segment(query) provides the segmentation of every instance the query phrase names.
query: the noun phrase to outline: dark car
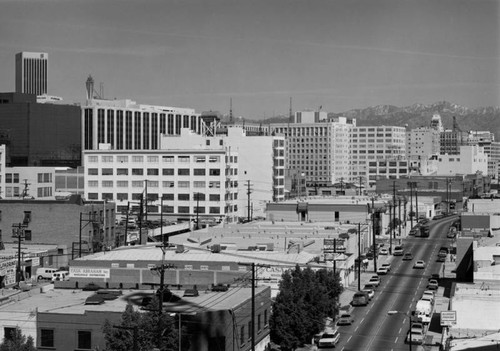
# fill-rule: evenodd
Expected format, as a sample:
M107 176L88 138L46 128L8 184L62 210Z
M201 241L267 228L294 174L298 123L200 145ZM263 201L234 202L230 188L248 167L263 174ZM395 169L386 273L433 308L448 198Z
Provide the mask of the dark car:
M217 292L224 292L228 290L229 286L224 284L217 284L212 286L211 290Z
M92 282L87 284L81 289L84 291L96 291L100 289L102 289L102 287Z
M194 297L199 296L199 293L197 289L186 289L184 293L183 297Z
M406 252L403 257L403 260L412 260L413 258L413 256L411 252Z
M439 273L434 273L430 275L428 279L430 282L430 280L434 280L439 281L440 277Z

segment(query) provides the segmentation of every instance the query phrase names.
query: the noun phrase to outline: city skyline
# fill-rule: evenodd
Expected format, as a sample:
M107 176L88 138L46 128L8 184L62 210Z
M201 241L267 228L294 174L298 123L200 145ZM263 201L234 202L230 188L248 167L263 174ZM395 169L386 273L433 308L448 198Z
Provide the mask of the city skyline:
M0 14L0 91L15 91L15 54L22 51L47 52L50 56L48 76L50 95L62 96L66 102L83 102L85 98L85 81L90 73L98 84L103 81L105 98L132 99L139 103L193 108L198 112L215 109L227 115L231 97L234 116L259 119L288 113L290 97L295 111L322 107L325 111L336 112L382 104L401 106L445 100L469 107L500 106L498 25L499 3L495 1L454 1L349 0L308 2L299 0L251 1L210 0L166 1L111 0L107 1L8 1L2 1L3 10Z

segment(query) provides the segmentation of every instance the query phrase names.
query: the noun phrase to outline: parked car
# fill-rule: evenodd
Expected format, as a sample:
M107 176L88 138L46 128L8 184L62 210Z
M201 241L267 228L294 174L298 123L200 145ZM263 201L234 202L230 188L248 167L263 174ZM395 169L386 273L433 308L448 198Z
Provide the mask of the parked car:
M334 329L330 329L325 331L318 342L318 347L321 348L326 348L335 347L338 342L339 342L340 336L338 330Z
M373 275L370 279L368 283L371 284L376 285L378 287L380 284L381 280L379 276L377 275Z
M382 267L386 268L389 273L391 270L391 263L385 262L387 263L383 263L381 267Z
M194 297L199 296L199 293L197 289L186 289L183 295L183 297Z
M365 287L360 291L366 292L368 295L369 300L370 300L374 297L375 293L373 289L367 288L366 289L366 284Z
M437 290L439 285L437 280L432 279L430 280L429 281L427 287L428 290Z
M440 251L438 254L437 262L445 262L447 257L447 253L443 251Z
M431 219L436 220L437 220L445 218L444 214L439 214L437 215L436 215Z
M367 289L374 290L374 291L377 290L378 284L379 283L371 283L369 282L365 284L363 290Z
M421 299L423 300L427 300L431 301L432 305L434 303L435 295L433 291L431 290L425 290L423 294Z
M413 259L413 256L411 252L406 252L403 257L403 260L408 261Z
M368 305L369 301L369 297L367 293L363 291L357 291L353 296L351 303L352 306L364 306Z
M425 267L425 262L421 260L417 260L414 265L413 268L418 269L424 269Z
M434 273L430 275L428 279L429 281L431 280L435 280L439 282L440 277L439 273Z
M347 313L342 313L344 314L341 314L337 323L337 325L351 325L354 321L354 320L351 314Z
M380 275L385 275L389 272L388 271L386 267L378 267L377 270L377 274Z

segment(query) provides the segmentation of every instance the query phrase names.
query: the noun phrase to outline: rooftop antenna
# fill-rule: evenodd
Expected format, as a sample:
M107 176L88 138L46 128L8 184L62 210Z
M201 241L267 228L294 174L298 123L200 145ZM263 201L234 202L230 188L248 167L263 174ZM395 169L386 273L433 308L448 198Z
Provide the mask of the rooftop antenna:
M230 105L229 118L229 122L232 123L233 123L233 118L232 103L232 99L230 96Z
M290 97L289 108L289 122L293 120L292 104L292 97Z
M101 82L99 92L96 91L94 85L94 80L90 73L86 81L86 97L88 102L90 102L95 98L100 99L104 99L104 83Z

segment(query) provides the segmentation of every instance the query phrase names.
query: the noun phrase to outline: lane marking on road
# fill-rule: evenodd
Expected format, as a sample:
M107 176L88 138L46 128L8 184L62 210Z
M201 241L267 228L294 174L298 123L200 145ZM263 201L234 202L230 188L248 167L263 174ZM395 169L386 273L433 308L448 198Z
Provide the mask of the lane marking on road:
M400 334L402 330L402 327L400 328L398 333Z
M360 324L362 324L365 318L364 316L360 322Z
M399 337L396 337L394 343L397 343Z
M348 340L346 341L349 342L351 340L352 336L353 335L349 336Z

